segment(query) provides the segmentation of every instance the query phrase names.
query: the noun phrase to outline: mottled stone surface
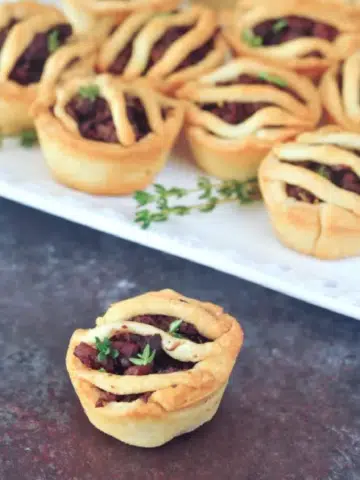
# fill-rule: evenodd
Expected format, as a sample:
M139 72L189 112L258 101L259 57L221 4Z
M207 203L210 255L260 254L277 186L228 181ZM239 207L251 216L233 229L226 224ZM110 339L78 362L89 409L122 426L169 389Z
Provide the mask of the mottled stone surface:
M6 480L170 479L311 480L356 480L360 478L360 323L292 299L227 275L66 222L0 199L0 369L0 478ZM88 422L71 387L64 366L64 357L70 335L76 327L92 327L95 318L113 301L145 291L169 287L190 295L218 303L238 317L245 331L246 340L221 407L214 420L193 434L180 438L157 450L142 450L124 445L97 431Z

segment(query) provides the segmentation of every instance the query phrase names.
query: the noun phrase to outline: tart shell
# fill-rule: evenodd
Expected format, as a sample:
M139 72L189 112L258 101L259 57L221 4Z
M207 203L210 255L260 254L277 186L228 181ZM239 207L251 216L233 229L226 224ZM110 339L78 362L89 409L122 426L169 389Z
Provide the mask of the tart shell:
M272 225L280 241L293 250L322 259L339 259L360 254L360 197L354 193L346 191L335 186L326 180L311 172L301 172L301 168L289 165L281 164L277 155L277 147L264 159L259 171L259 183L264 201L269 214ZM293 183L302 187L317 195L323 203L310 204L288 197L285 188L285 183ZM341 151L328 146L323 150L325 158L332 159L341 158ZM309 135L314 138L314 134L302 134L304 144ZM358 170L360 173L360 158L359 160ZM297 147L301 149L301 144Z
M338 2L331 0L324 2L320 0L289 0L285 2L264 2L257 0L239 2L235 17L231 22L229 16L222 19L224 35L233 52L238 56L249 56L270 61L274 64L296 71L317 80L327 69L356 50L360 44L360 38L357 19L351 14L351 10ZM338 29L340 35L330 44L318 38L302 38L277 45L253 48L240 37L245 30L251 30L256 25L273 18L281 18L287 16L303 16L313 20L327 23ZM306 57L312 51L320 51L325 58Z
M80 133L69 131L64 125L50 110L52 102L50 93L44 91L42 97L36 102L32 111L39 140L47 164L54 178L71 188L98 195L124 195L146 187L163 167L167 159L168 154L181 128L183 119L183 109L181 103L164 97L149 88L149 94L158 95L164 106L172 107L166 119L163 123L163 130L162 134L151 132L141 140L130 147L125 147L119 144L107 143L91 140L81 137Z
M301 132L315 127L321 116L321 104L317 90L309 80L293 72L272 66L265 62L244 57L227 64L201 77L195 82L189 82L176 92L176 96L186 102L185 133L196 162L204 171L221 179L234 179L240 181L245 181L256 177L259 166L273 145L293 138ZM218 117L203 110L200 105L204 103L243 102L266 102L272 97L275 104L259 110L243 122L232 125ZM294 102L294 97L287 95L273 85L237 84L226 86L217 84L235 80L243 74L257 78L260 72L282 80L302 98L304 103Z
M223 313L221 307L208 303L190 299L170 290L164 290L159 292L151 292L113 305L104 316L97 320L98 327L91 330L76 330L71 339L66 358L66 366L75 390L90 421L98 429L126 443L147 448L159 446L182 434L192 431L211 419L215 415L227 384L232 369L243 340L243 333L235 318ZM111 336L115 332L131 332L140 335L161 335L162 349L176 360L197 362L190 370L140 376L120 376L89 369L73 354L75 347L82 341L92 343L95 337ZM169 333L152 326L129 320L134 315L150 311L162 315L182 311L185 321L191 320L201 333L207 333L210 342L202 344L196 344L185 338L175 338ZM118 402L111 402L100 408L95 407L99 394L99 388L112 393L130 394L134 393L153 392L146 401L140 398L130 403Z

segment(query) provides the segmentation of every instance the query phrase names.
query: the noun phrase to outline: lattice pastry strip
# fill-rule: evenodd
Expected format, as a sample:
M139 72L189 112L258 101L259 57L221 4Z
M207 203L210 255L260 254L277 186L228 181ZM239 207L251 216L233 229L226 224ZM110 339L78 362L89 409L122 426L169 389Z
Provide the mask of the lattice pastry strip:
M158 100L155 96L149 96L148 90L141 87L141 85L132 86L131 84L117 84L112 81L111 77L105 75L94 77L92 84L99 87L99 96L104 98L107 102L111 111L115 126L118 139L121 145L128 147L136 143L136 135L133 127L127 116L126 109L126 102L125 98L126 94L138 97L141 101L146 113L152 132L159 135L163 135L163 119L162 121ZM57 90L57 102L54 111L55 115L66 127L71 132L80 134L78 125L74 119L66 110L66 106L82 87L86 87L89 83L89 78L75 79Z
M24 21L15 28L11 30L2 49L0 63L0 80L4 80L8 78L19 58L38 33L43 33L62 23L67 23L65 18L59 11L52 11L45 15L38 15L30 17L28 20Z
M67 354L66 363L71 380L88 417L97 428L125 442L146 447L161 445L175 436L192 430L212 418L217 409L243 339L241 328L233 317L226 314L218 306L193 300L169 290L153 292L115 304L104 316L99 326L90 330L77 330L72 337ZM149 346L156 339L157 346L147 374L130 374L130 368L123 373L108 373L90 367L86 351L91 357L91 347L110 338L110 349L120 348L119 365L123 365L125 352L131 347L124 348L124 343L119 343L121 338L126 342L146 341ZM191 321L192 329L201 329L203 334L211 334L212 338L205 339L207 343L197 344L185 337L176 336L153 325L144 323L144 319L159 319L163 327L164 318L178 313L183 322ZM99 408L99 399L104 398L104 391L108 401ZM105 361L105 366L113 371L113 362ZM159 360L164 365L157 367ZM173 367L165 366L168 361ZM142 320L136 320L140 314ZM186 368L181 367L183 361Z
M104 74L77 78L63 81L55 91L52 87L42 89L32 111L44 155L53 174L60 182L77 189L95 194L117 195L126 194L145 188L165 164L169 152L181 128L183 120L183 108L180 102L168 98L153 90L145 79L139 79L131 83L122 82L119 78Z
M341 63L331 68L324 74L320 84L320 92L323 104L330 120L346 129L348 129L356 132L360 132L360 52L356 52Z
M178 97L187 101L186 118L186 130L195 158L204 170L221 178L236 178L242 181L255 176L260 161L269 150L274 142L284 141L307 129L313 128L317 123L321 114L321 106L317 91L309 80L294 73L254 59L244 58L232 62L200 78L198 82L189 82L176 93Z
M24 129L31 128L34 124L29 113L30 108L36 97L39 83L46 63L49 57L58 53L62 44L71 39L72 30L62 13L55 8L30 2L19 2L2 4L0 10L1 25L0 30L0 46L1 50L0 61L0 132L5 135L10 134L15 134ZM54 78L61 74L59 67L52 74Z
M120 73L127 79L135 78L144 75L153 80L160 89L172 89L187 80L193 78L219 65L224 59L226 52L226 47L224 42L216 31L217 24L215 12L200 6L195 6L186 10L167 13L155 14L155 12L134 14L127 18L104 43L99 53L98 66L98 71L109 71L113 73ZM156 62L152 62L152 51L157 48L157 43L172 29L189 29L171 42L165 49L161 48L161 58L156 58ZM181 66L188 56L209 42L214 37L214 47L209 47L208 51L203 53L197 62L186 66ZM119 55L123 55L126 48L131 48L130 54L121 63L121 72L114 66Z
M95 34L100 33L102 36L105 32L108 24L107 19L112 18L122 22L129 14L142 12L151 10L154 11L168 11L176 8L180 2L179 0L84 0L63 0L64 9L66 14L70 19L75 29L78 33Z
M358 23L346 6L342 7L339 3L308 0L291 0L286 2L269 3L253 1L239 9L235 20L225 26L225 36L236 53L240 55L249 55L261 58L267 58L272 61L311 76L317 77L331 65L351 54L359 44L360 38L358 31Z
M259 175L261 190L273 224L281 240L287 245L296 250L323 258L339 258L360 253L360 136L356 134L342 131L335 127L329 126L312 133L301 134L296 142L277 146L266 158L260 168Z

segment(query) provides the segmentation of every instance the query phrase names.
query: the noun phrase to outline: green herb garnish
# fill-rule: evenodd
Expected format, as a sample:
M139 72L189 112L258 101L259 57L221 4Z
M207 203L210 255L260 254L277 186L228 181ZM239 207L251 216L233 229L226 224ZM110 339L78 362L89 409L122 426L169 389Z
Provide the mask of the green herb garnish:
M98 337L95 337L95 344L98 351L97 360L100 362L106 361L107 357L112 357L110 358L116 359L119 355L119 354L118 350L112 348L110 339L106 337L101 341Z
M331 178L330 177L330 174L327 166L323 165L320 165L316 170L318 174L327 179Z
M178 331L183 321L184 320L178 319L176 319L170 324L169 329L169 333L173 336L178 338L182 338L182 336Z
M243 31L242 37L243 41L249 45L249 46L254 48L262 46L263 42L263 38L261 36L255 35L251 29L248 29Z
M283 79L282 78L277 76L277 75L270 74L266 72L260 72L258 76L258 78L265 81L273 84L282 88L288 87L287 86L287 82Z
M32 129L27 129L29 130L24 130L20 133L19 142L20 140L20 145L26 148L30 148L34 146L34 145L38 143L38 140L36 131Z
M95 84L91 85L89 85L80 87L78 92L80 96L93 102L99 96L100 92L99 86Z
M56 51L59 48L60 44L59 35L59 31L56 29L49 33L47 40L47 44L49 52L52 53Z
M143 229L147 228L154 222L160 222L167 221L173 215L185 216L195 211L204 213L211 212L216 207L221 204L231 202L236 202L240 204L249 204L261 198L260 192L256 178L244 182L240 182L235 180L227 180L220 182L212 183L207 177L199 177L196 189L186 189L177 187L167 188L159 184L154 185L154 193L139 191L135 192L134 198L137 202L137 211L135 217L135 222L140 224ZM197 199L203 201L188 205L174 205L169 203L173 200L182 198L190 195L197 196ZM144 208L140 208L152 205L154 209Z
M280 32L288 26L288 22L284 19L280 19L276 21L272 27L272 31L275 33L279 33Z
M97 371L104 373L106 373L106 370L103 368L101 368Z
M156 350L151 351L149 344L147 344L144 349L143 352L138 354L136 358L132 357L129 359L133 364L141 366L147 365L153 362L154 358L155 358Z

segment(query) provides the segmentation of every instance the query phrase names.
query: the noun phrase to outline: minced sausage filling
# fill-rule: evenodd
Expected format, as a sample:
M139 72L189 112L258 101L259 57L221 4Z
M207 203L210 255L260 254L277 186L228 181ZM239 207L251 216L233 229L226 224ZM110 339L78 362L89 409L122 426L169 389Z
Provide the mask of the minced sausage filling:
M165 33L154 45L151 50L148 64L146 68L146 72L155 64L160 61L172 44L191 30L195 25L190 26L178 26L169 28ZM214 48L214 39L210 38L208 41L188 54L188 56L176 67L175 71L181 70L196 64L206 57L209 52Z
M120 375L132 375L139 376L141 375L171 373L178 371L191 369L195 364L191 362L182 362L172 358L162 349L161 335L143 336L131 333L119 333L110 338L110 346L112 351L115 350L119 353L116 355L108 355L105 359L100 361L98 357L98 351L96 347L82 342L75 348L74 355L85 365L89 368L96 370L102 369L109 373ZM149 363L144 365L137 365L130 360L142 353L147 345L149 345L150 351L155 353L153 360Z
M121 402L130 403L139 399L140 399L146 403L153 392L149 392L137 394L119 395L99 389L100 390L98 399L95 406L98 407L96 408L105 406L108 402Z
M83 137L92 140L110 143L119 143L114 122L110 108L106 100L102 97L98 97L94 100L82 97L81 95L77 95L66 105L66 111L78 124L80 133ZM148 134L151 130L144 107L138 97L134 97L129 95L125 95L126 107L128 119L133 127L137 142Z
M27 85L39 82L44 68L45 63L52 52L49 40L51 35L57 36L54 42L56 48L64 44L66 40L72 33L72 27L68 24L60 24L53 27L46 32L42 33L37 33L34 37L32 41L19 58L16 63L10 74L9 79L22 85Z
M158 328L162 330L167 332L171 331L171 324L177 319L169 316L161 315L140 315L132 318L128 321L134 321L140 323L147 324ZM210 340L199 333L195 326L191 324L184 321L182 321L176 331L177 335L185 338L199 344L205 343Z
M360 196L360 178L352 169L345 165L340 165L330 166L311 161L305 161L301 162L289 162L290 164L299 166L315 172L328 179L332 183L342 189L359 194ZM318 203L321 201L310 192L298 186L288 184L286 187L287 194L288 196L307 203Z
M228 123L233 125L241 123L258 111L272 104L268 102L254 102L250 103L242 102L225 102L213 103L206 103L200 105L202 109L212 113ZM293 90L287 86L286 82L275 82L271 80L271 74L267 80L265 74L264 77L246 74L241 74L236 79L224 82L217 82L217 86L246 85L270 85L290 94L297 100L304 103L304 100Z
M253 33L257 36L261 37L263 46L269 46L278 45L298 38L307 37L313 37L323 39L332 42L337 36L339 32L335 27L325 23L315 21L309 18L296 16L288 16L280 19L278 18L265 21L257 25L253 29Z

